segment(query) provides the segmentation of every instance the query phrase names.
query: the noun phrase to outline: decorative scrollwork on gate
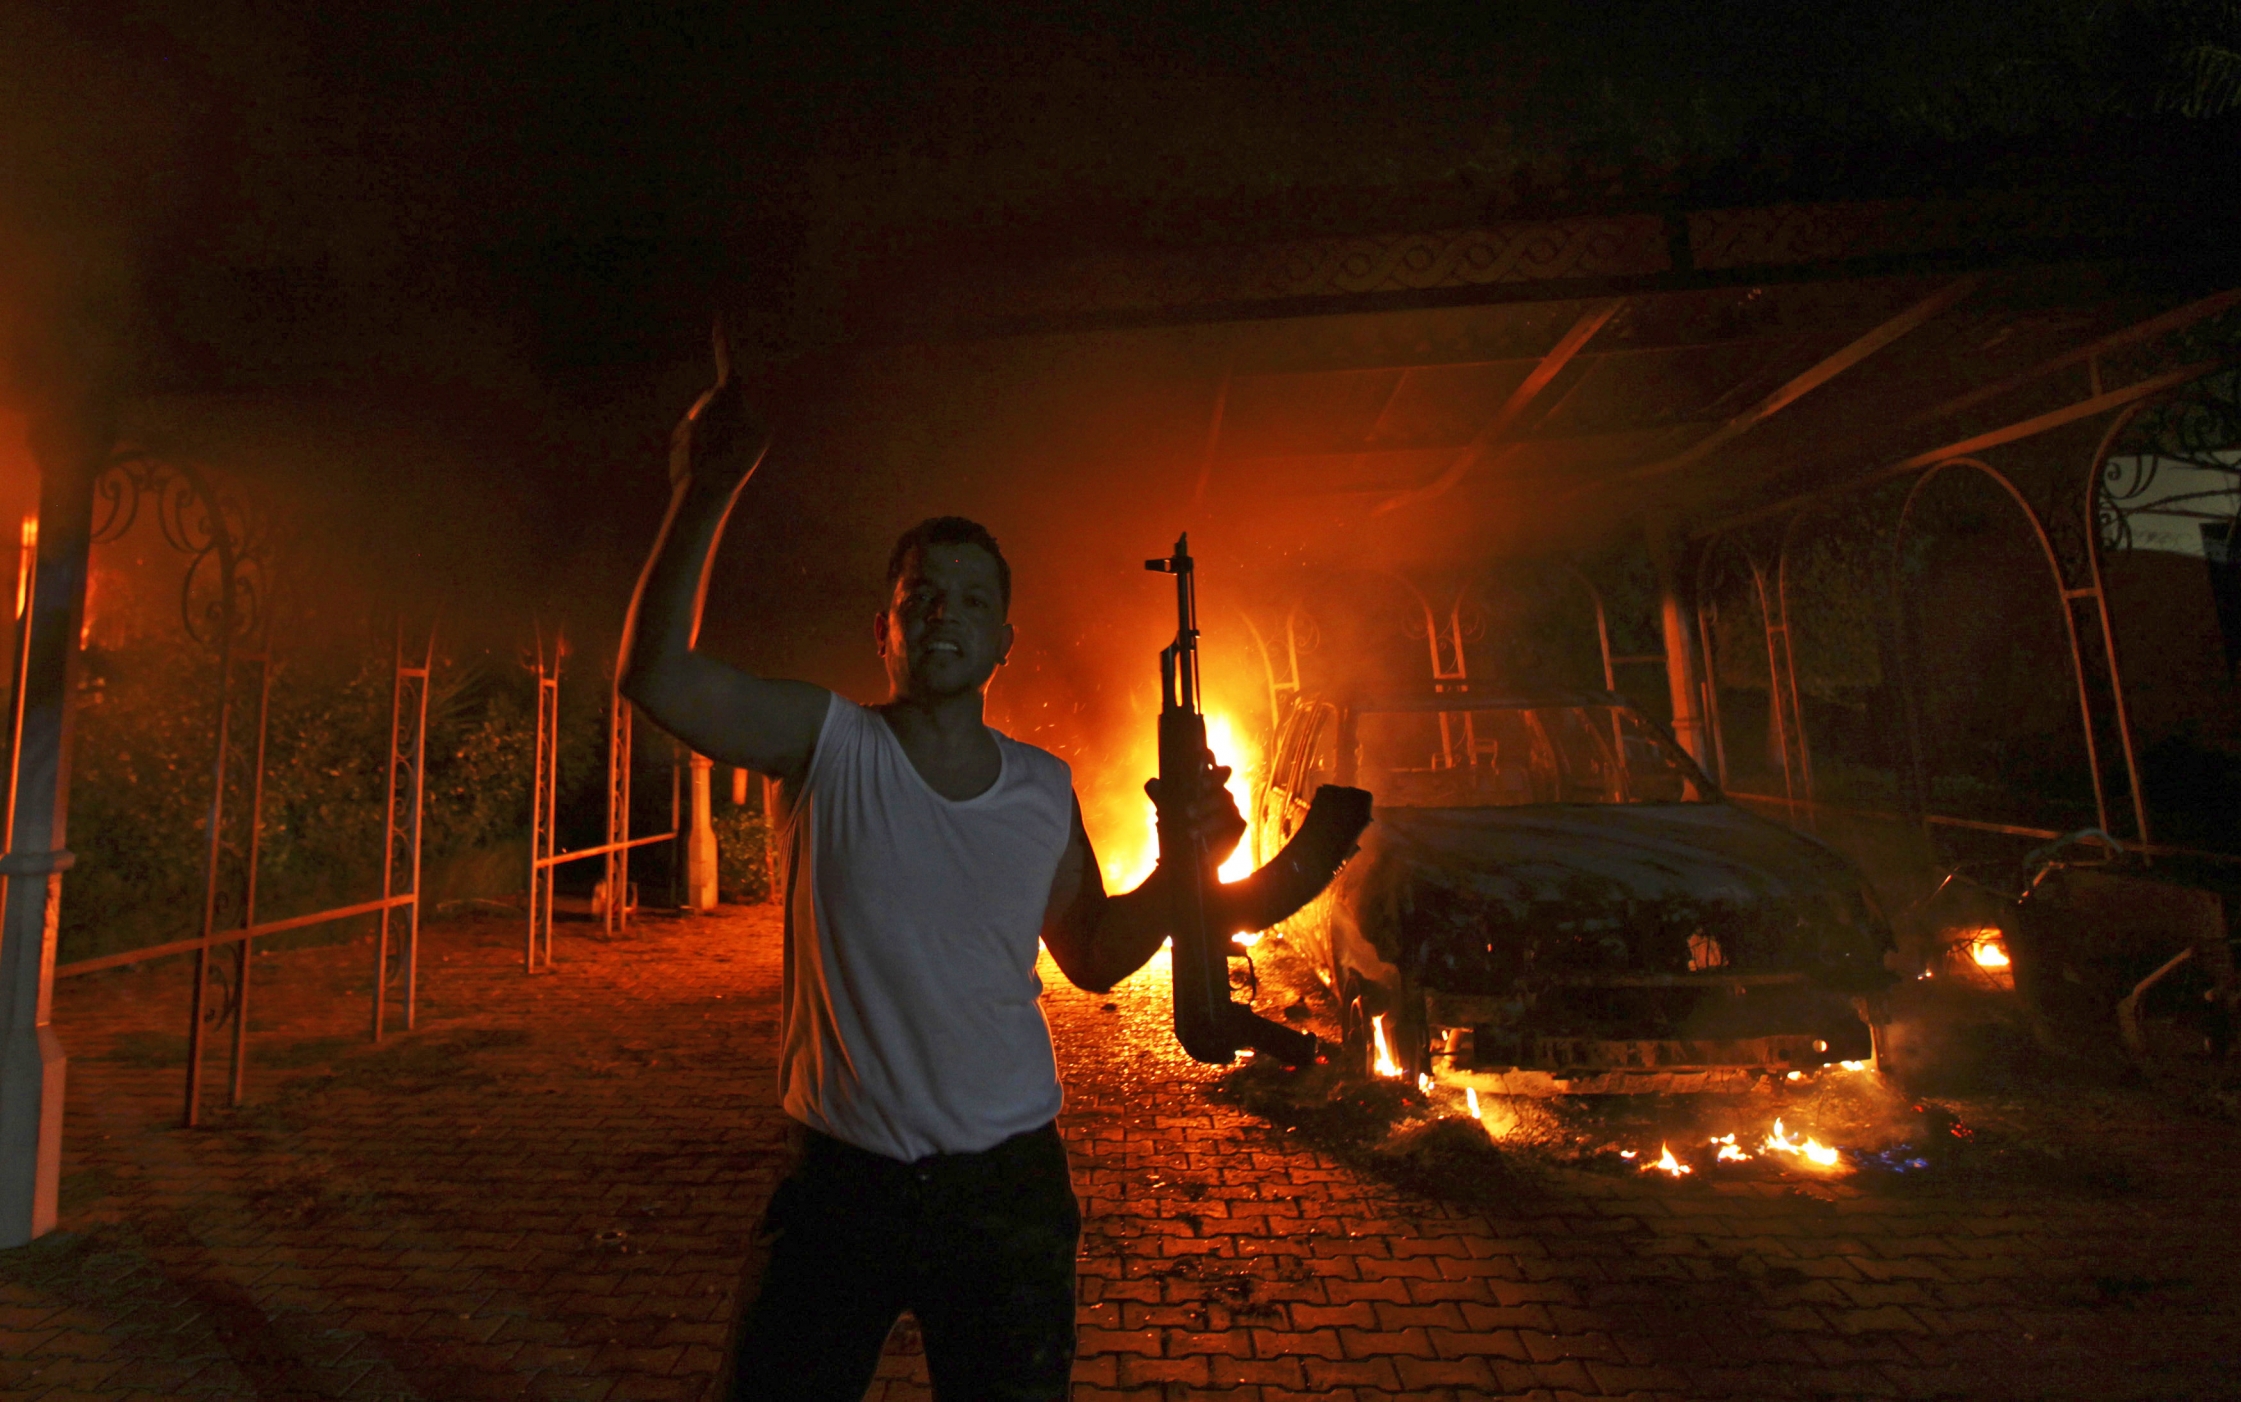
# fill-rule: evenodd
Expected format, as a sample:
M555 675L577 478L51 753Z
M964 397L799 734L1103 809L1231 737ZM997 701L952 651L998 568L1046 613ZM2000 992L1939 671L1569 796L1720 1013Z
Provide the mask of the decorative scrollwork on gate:
M235 496L216 490L196 468L143 453L130 453L114 459L95 481L94 544L116 541L132 531L144 509L152 514L167 545L189 558L180 587L179 608L183 627L193 640L212 649L249 642L264 635L270 604L267 521Z
M2230 515L2227 505L2241 489L2241 369L2227 369L2202 378L2144 408L2114 435L2102 457L2093 505L2094 524L2103 552L2130 550L2134 543L2133 519L2146 511L2200 515L2214 501L2220 515ZM2215 486L2161 490L2165 475L2172 466L2211 473Z

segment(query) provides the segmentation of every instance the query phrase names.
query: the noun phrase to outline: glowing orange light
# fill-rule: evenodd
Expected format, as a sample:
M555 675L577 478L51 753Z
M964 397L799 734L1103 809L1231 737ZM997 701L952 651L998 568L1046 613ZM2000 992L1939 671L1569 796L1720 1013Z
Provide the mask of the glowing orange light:
M1225 712L1209 708L1206 716L1208 745L1218 764L1227 764L1233 770L1225 787L1241 814L1251 814L1250 776L1259 761L1258 749L1247 737L1249 732ZM1157 863L1157 814L1147 806L1142 829L1137 834L1123 834L1110 843L1098 841L1107 890L1114 893L1132 890L1150 876ZM1253 870L1250 842L1242 842L1217 870L1217 879L1225 883L1239 880ZM1156 757L1147 753L1141 763L1156 764ZM1251 943L1251 938L1241 938L1240 943Z
M1667 1146L1662 1143L1659 1160L1641 1166L1643 1171L1662 1171L1676 1178L1692 1173L1692 1167L1678 1160Z
M1252 766L1252 748L1228 715L1216 712L1207 716L1208 744L1220 763L1225 757L1233 770L1225 787L1241 813L1249 814L1251 803L1247 774ZM1221 882L1233 882L1251 874L1252 861L1248 843L1242 841L1216 872Z
M38 517L34 514L28 514L23 518L21 526L21 543L16 600L16 617L21 618L27 605L31 569L35 554L38 532Z
M1371 1022L1374 1048L1374 1070L1378 1076L1397 1078L1404 1072L1393 1057L1384 1026L1384 1014L1373 1015Z
M1840 1161L1839 1151L1833 1147L1822 1144L1810 1136L1797 1137L1787 1133L1782 1120L1778 1118L1762 1147L1762 1152L1786 1154L1803 1160L1817 1167L1836 1167Z
M1972 951L1972 958L1978 966L1989 969L2002 969L2010 967L2011 961L2007 952L1999 943L1992 941L1985 941L1976 944Z

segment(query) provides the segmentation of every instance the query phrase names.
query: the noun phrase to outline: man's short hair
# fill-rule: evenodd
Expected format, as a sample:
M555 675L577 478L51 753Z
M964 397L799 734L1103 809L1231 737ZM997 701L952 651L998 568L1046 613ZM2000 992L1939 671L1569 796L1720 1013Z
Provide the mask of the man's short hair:
M891 553L887 569L886 581L890 597L908 564L912 554L933 546L968 544L977 546L987 552L995 561L1003 606L1008 614L1012 593L1011 569L994 536L980 523L958 516L943 516L926 519L902 534Z

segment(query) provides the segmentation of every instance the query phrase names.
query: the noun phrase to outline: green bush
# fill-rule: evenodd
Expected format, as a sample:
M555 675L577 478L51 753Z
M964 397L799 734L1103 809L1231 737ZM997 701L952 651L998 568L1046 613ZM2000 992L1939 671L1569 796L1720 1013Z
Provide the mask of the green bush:
M767 901L772 895L766 856L769 833L762 814L752 807L730 807L719 804L713 819L718 851L718 881L720 898L729 903L751 904Z
M191 937L200 929L217 708L215 659L190 641L141 636L118 648L87 650L73 748L68 843L79 859L66 882L61 918L61 959L81 959ZM275 672L271 690L258 859L257 917L261 922L378 896L393 678L386 646L369 645L356 655L290 658ZM534 748L534 689L529 677L508 665L438 656L429 697L422 859L431 898L500 895L525 885L526 832ZM218 926L238 925L246 866L257 701L254 668L236 667ZM562 779L591 780L600 745L599 716L589 710L563 716ZM353 924L323 929L324 938L356 932Z

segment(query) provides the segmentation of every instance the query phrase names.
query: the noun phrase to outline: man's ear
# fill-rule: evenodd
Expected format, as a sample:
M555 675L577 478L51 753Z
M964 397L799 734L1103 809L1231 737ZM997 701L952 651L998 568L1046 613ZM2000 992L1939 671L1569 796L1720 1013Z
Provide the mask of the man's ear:
M1008 622L1002 625L1000 650L996 665L1001 666L1007 664L1009 654L1015 643L1015 632L1013 626Z
M888 626L889 616L887 611L883 610L875 614L873 622L873 637L877 656L885 657L888 650Z

